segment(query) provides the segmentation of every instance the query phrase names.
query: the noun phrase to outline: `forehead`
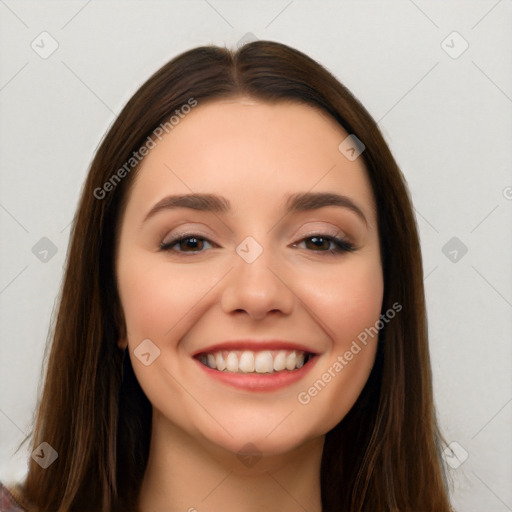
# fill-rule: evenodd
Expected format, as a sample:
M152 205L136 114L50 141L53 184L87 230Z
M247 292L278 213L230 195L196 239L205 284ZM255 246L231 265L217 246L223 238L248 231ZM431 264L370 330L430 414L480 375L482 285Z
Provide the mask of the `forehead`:
M268 204L274 201L282 203L283 194L311 191L333 191L352 196L370 210L374 210L372 191L362 157L351 161L337 148L349 134L325 112L305 104L283 102L271 104L246 98L236 98L227 100L217 100L198 105L188 114L182 117L177 125L159 141L144 159L132 187L130 194L135 202L155 201L167 193L186 193L195 192L216 193L230 197L231 202L249 205L261 200Z

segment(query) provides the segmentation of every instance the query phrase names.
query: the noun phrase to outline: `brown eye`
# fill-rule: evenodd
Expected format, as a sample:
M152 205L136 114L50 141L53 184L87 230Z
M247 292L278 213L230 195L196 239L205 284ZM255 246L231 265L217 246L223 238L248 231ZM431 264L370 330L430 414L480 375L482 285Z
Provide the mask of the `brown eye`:
M296 246L304 245L306 249L316 252L327 252L331 254L343 253L344 252L352 252L355 250L355 246L346 239L323 235L315 235L303 239L302 241L297 244L293 244Z
M315 236L307 239L305 239L306 246L308 249L312 249L314 250L318 249L323 251L325 250L329 250L330 246L332 242L331 240L325 237L321 237Z
M187 251L193 251L200 250L202 249L204 245L204 241L201 239L193 237L189 237L179 241L178 243L180 250Z
M171 240L173 241L162 243L160 246L161 250L166 251L171 251L185 253L196 253L203 252L203 249L205 249L205 244L212 244L207 239L196 236L189 236Z

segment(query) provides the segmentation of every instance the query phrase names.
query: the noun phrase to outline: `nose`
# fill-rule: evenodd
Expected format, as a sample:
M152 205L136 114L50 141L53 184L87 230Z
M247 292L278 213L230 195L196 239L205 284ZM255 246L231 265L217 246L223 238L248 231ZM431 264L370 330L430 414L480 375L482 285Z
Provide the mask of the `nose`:
M224 312L229 313L245 314L253 320L263 320L269 313L287 315L292 312L296 298L291 289L290 277L279 271L278 261L272 256L270 251L265 250L255 261L249 263L235 253L234 268L228 275L221 295L221 306Z

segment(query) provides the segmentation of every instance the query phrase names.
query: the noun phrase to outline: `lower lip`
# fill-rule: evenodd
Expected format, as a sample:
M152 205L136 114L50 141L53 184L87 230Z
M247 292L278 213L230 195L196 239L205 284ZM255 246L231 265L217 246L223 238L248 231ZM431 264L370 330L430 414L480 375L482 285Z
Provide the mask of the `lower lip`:
M261 392L277 390L293 384L303 378L315 365L318 357L314 355L305 365L298 369L292 371L284 370L279 372L262 374L252 373L248 374L240 373L234 373L215 370L205 365L196 359L194 359L201 369L209 376L219 381L236 388L250 391Z

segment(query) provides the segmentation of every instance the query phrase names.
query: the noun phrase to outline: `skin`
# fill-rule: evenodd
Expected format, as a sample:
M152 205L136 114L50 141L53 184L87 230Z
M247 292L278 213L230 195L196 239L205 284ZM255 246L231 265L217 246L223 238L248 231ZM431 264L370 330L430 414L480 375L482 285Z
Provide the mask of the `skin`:
M383 284L375 203L362 157L350 162L337 148L348 135L332 118L309 106L292 103L268 104L242 97L197 105L146 157L130 191L120 225L116 267L120 298L126 321L126 338L118 340L121 347L128 347L137 379L153 406L153 424L149 459L142 485L139 504L141 512L180 511L283 510L320 511L320 463L325 434L347 414L367 381L376 353L376 339L372 339L306 404L299 403L298 394L306 391L344 354L362 331L378 322L382 306ZM220 341L246 338L290 340L304 344L319 353L315 366L302 380L282 389L265 393L236 389L209 377L191 357L194 352ZM220 194L232 204L228 214L182 208L162 211L143 221L150 208L167 195L193 193ZM284 197L297 192L335 192L349 197L363 212L366 222L348 208L333 206L285 215ZM314 233L346 237L357 248L352 252L333 253L310 242ZM192 232L210 241L191 251L185 243L165 252L159 244ZM264 249L256 260L249 264L236 253L236 247L249 235ZM148 367L140 363L133 350L146 338L160 349L160 354ZM261 458L250 464L237 455L245 444L252 443Z

